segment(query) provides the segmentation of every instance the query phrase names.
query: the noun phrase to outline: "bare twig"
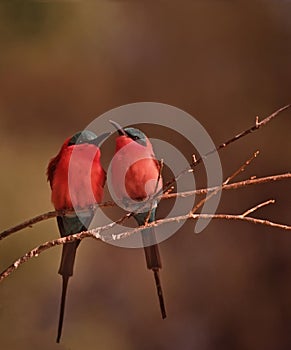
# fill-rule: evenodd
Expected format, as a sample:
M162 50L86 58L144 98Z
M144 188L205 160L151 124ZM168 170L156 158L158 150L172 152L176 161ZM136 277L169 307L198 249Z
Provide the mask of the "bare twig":
M63 211L53 211L47 212L25 221L0 233L0 240L1 240L16 232L28 227L32 227L34 224L53 218L57 216L62 216L67 213L71 213L71 210ZM254 178L230 184L225 185L222 190L233 190L243 188L252 185L262 184L290 179L291 177L291 172L282 174L270 176L259 178ZM182 198L191 196L196 195L202 195L211 192L219 190L222 186L218 186L214 187L188 191L177 193L168 193L164 194L161 198L163 200L180 197ZM97 206L101 207L116 206L116 204L112 202L108 201L100 204ZM124 217L118 220L118 224L122 222L127 218L131 216L131 213L129 213Z
M203 199L200 201L198 203L192 210L191 212L194 213L207 201L214 196L220 191L223 190L224 186L225 186L239 174L244 171L247 166L258 156L259 152L260 151L256 151L251 157L230 176L224 181L222 185L217 187L217 189L212 192Z
M0 283L24 263L37 256L48 249L58 245L90 237L96 239L105 240L100 233L112 226L113 223L108 225L91 230L49 241L33 249L22 257L18 259L0 274ZM266 220L246 216L245 213L241 215L217 214L197 214L189 213L184 215L155 221L147 224L147 227L155 227L163 224L191 219L197 220L198 219L216 219L235 220L244 221L255 224L258 224L291 231L291 226L281 224ZM111 240L117 240L125 238L142 230L146 227L144 226L140 226L134 229L119 234L111 235ZM111 241L108 237L105 241Z
M250 185L264 184L264 183L280 181L291 178L291 173L283 173L285 174L281 174L270 176L258 178L253 177L250 179L230 184L224 186L223 190L233 190L237 189L244 188ZM221 187L222 186L215 186L215 187L200 189L182 192L176 193L164 194L162 198L162 199L166 199L180 197L187 197L195 195L202 195L210 192L215 191Z
M227 179L223 184L224 185L226 185L232 180L239 174L244 171L247 166L259 155L259 151L258 150L246 161L245 162L240 168L229 177Z
M30 227L35 224L42 221L52 218L56 217L58 214L59 213L55 211L51 211L37 216L33 218L26 220L23 222L6 230L5 230L0 233L0 240L1 240L7 237L13 233L17 232L25 228Z
M83 238L91 236L92 235L87 232L82 232L77 234L64 237L50 241L47 242L40 245L33 249L17 260L5 270L1 273L0 278L0 282L7 277L18 268L18 267L32 258L37 256L48 249L53 247L59 245L77 240L83 239Z
M247 135L256 131L267 124L273 119L279 115L282 112L291 107L291 104L289 104L285 106L280 108L267 117L265 118L260 122L259 121L259 117L256 117L255 123L253 126L246 130L238 134L226 142L218 146L216 150L218 151L219 150L226 147L228 145ZM215 152L215 150L211 152Z
M251 208L243 213L241 216L244 217L248 216L249 214L254 212L260 208L261 208L265 206L270 204L274 204L275 202L275 200L273 199L271 199L267 201L259 204L254 207Z

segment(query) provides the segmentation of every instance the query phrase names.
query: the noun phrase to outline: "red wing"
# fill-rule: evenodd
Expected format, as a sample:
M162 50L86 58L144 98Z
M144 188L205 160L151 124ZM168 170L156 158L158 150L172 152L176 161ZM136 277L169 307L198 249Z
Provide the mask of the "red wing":
M53 158L49 162L46 174L47 175L47 179L49 182L51 187L52 187L52 183L55 171L59 161L61 157L61 154L64 148L67 147L68 143L70 139L69 137L64 143L61 149L57 155Z

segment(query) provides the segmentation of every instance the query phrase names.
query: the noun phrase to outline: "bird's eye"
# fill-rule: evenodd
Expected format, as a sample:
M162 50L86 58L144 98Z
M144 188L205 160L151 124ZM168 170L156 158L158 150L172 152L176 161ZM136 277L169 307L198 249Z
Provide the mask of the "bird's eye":
M139 140L139 137L137 136L133 136L132 138L134 141Z

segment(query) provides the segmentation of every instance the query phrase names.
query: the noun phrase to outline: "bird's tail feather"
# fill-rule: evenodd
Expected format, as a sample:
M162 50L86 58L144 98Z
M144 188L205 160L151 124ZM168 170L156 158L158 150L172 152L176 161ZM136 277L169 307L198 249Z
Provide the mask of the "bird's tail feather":
M142 237L144 246L144 250L146 259L147 267L149 269L158 269L162 267L160 255L158 246L156 240L155 233L153 228L148 228L150 229L143 230L142 233Z
M160 307L161 313L163 319L166 318L166 311L163 294L162 288L159 275L159 269L152 269L154 273L154 275L156 286L158 296L159 300Z
M146 258L147 268L153 270L156 286L159 301L162 318L166 318L166 312L163 294L161 283L159 275L159 270L162 266L159 251L154 230L154 228L149 228L142 231L142 236L144 247L145 256Z
M78 246L80 241L73 241L75 242L70 242L63 245L63 247L61 261L58 273L62 275L63 276L67 276L69 277L73 275L73 269L75 260L76 252Z
M69 276L67 275L63 275L62 277L63 281L62 292L60 308L59 320L57 337L56 342L59 343L61 338L62 330L64 315L65 305L66 299L66 295L69 278Z
M70 242L63 245L62 255L61 260L60 267L58 272L62 275L63 284L62 288L62 292L60 308L59 320L57 337L56 342L59 343L61 338L64 315L66 298L66 296L68 283L69 279L73 274L73 270L77 248L79 244L79 241L73 241L75 242Z

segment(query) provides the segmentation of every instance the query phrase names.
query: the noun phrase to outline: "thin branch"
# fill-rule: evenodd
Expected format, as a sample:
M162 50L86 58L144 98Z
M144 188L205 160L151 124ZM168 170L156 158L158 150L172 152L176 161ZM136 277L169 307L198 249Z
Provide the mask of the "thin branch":
M199 201L197 205L195 205L191 212L191 213L195 213L204 203L214 196L220 191L223 190L224 186L225 186L239 174L244 171L247 166L258 156L259 152L260 151L256 151L248 160L244 162L244 164L237 169L234 173L225 180L221 186L218 186L216 190L212 192L203 199L200 201Z
M205 220L214 219L218 219L235 220L246 221L251 223L264 225L291 231L291 226L270 221L269 220L259 219L247 216L228 214L194 214L190 212L190 213L183 215L164 219L156 220L155 222L149 223L147 227L156 227L168 223L184 221L190 219L198 220L199 219L207 219ZM139 232L145 228L144 226L140 226L128 231L116 234L110 236L105 239L106 242L110 242L110 240L118 240L126 238L138 232ZM103 240L105 238L100 238Z
M33 249L17 260L5 270L1 273L0 278L0 282L7 277L18 268L18 267L32 258L37 256L50 248L69 242L82 239L90 236L94 237L88 232L82 232L77 234L76 234L49 241L40 245Z
M270 204L274 204L275 202L275 200L273 199L271 199L267 201L259 204L254 207L251 208L243 213L241 216L244 217L248 216L249 214L254 212L260 208L261 208Z
M142 230L146 227L155 227L163 224L191 219L197 220L198 219L215 219L236 220L248 222L254 224L258 224L291 231L291 226L281 224L266 220L241 215L217 214L198 214L188 213L188 214L170 218L158 220L154 222L149 223L145 226L140 226L131 230L119 234L111 235L111 240L117 240L125 238ZM83 239L89 237L102 240L110 241L109 238L105 239L100 233L113 225L109 224L98 228L72 235L49 241L36 247L22 257L18 259L0 274L0 282L4 280L24 263L37 256L48 249L65 243Z
M247 135L256 131L262 127L266 125L273 119L279 115L282 112L291 107L291 104L289 104L285 106L280 108L265 118L260 122L258 117L256 117L255 123L253 126L246 130L238 134L229 140L227 142L223 143L217 147L217 151L225 147L234 142ZM213 150L212 153L214 152Z
M250 185L264 184L264 183L280 181L284 180L289 179L291 178L291 173L286 173L282 174L270 176L258 178L253 178L230 184L224 186L223 190L231 190L243 188ZM181 197L187 197L195 195L202 195L210 192L215 191L221 187L222 186L215 186L215 187L199 189L195 190L187 191L176 193L172 193L163 195L162 199L164 200L165 199Z
M25 221L17 225L5 230L0 233L0 240L1 240L7 237L13 233L17 232L25 228L30 227L35 224L42 221L52 218L56 217L58 214L59 213L55 211L51 211L46 213L45 213L32 218Z
M240 168L229 177L228 178L223 184L224 185L226 185L238 175L245 170L246 167L259 155L259 151L258 150L246 161L245 162Z

